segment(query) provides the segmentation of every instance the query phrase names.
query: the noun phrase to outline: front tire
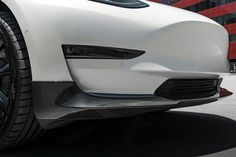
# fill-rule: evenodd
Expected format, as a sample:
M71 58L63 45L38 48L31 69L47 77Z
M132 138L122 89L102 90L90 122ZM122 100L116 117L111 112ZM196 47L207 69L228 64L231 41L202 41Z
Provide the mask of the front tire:
M0 12L0 150L1 150L21 145L29 142L41 135L44 131L39 124L35 117L32 104L32 78L29 58L25 42L22 34L17 22L12 14L3 12Z

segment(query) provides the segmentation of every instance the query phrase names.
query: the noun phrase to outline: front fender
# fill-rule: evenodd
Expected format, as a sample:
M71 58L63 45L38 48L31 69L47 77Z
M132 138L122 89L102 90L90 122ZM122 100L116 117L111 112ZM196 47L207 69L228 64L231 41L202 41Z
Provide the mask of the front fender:
M26 43L29 55L31 66L32 74L32 78L34 82L41 81L53 81L57 82L72 81L69 71L67 67L61 47L60 43L54 39L57 38L57 34L54 34L54 29L49 21L53 17L49 15L50 11L46 8L41 5L34 0L2 0L9 8L14 15L20 27Z

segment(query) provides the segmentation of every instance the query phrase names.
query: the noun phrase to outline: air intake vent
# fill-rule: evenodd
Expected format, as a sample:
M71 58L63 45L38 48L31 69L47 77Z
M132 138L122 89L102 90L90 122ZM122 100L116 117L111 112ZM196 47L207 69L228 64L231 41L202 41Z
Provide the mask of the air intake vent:
M162 97L173 100L186 99L192 99L208 97L215 95L218 91L218 85L220 82L220 80L218 79L170 79L163 84L156 90L155 94Z

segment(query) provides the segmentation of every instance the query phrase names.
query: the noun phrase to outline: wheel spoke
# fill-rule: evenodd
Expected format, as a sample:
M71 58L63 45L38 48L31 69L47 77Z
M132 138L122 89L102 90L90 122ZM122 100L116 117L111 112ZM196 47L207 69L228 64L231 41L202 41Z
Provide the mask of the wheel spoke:
M8 98L1 90L0 92L0 109L3 111L5 111L7 107L8 103Z
M10 68L9 64L5 64L4 66L0 67L0 77L3 76L11 74L10 73Z
M0 51L4 49L5 47L5 46L2 40L0 40Z
M5 121L6 119L6 115L8 108L9 100L8 96L10 95L11 87L11 79L10 81L11 75L11 63L8 56L4 39L0 37L0 128ZM1 133L1 128L0 129L0 135Z
M0 108L0 128L1 126L1 125L3 121L5 114L6 111L4 110L6 109ZM2 134L2 130L0 129L0 136Z

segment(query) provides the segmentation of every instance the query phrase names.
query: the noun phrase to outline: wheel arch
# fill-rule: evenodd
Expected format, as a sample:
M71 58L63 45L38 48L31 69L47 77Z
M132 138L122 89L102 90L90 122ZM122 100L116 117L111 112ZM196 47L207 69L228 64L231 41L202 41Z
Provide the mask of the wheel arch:
M26 35L27 29L23 29L22 22L23 24L23 18L19 18L19 15L18 17L16 16L17 14L14 10L14 9L10 7L11 6L6 4L8 3L2 2L5 0L0 0L0 12L6 12L11 14L15 19L24 38L24 40L26 39ZM28 45L26 41L25 40L26 45L26 49ZM30 65L31 67L31 62Z
M26 23L24 19L23 14L19 13L19 9L17 9L18 7L17 8L15 3L15 5L11 5L16 2L13 1L9 3L8 4L8 0L0 0L0 11L5 12L7 12L13 15L16 20L18 25L19 25L21 31L24 36L25 39L25 32L27 32Z
M39 26L42 19L35 17L33 20L30 14L34 14L38 12L42 12L42 8L37 7L38 3L32 3L31 1L23 0L0 0L0 11L9 12L14 16L18 24L24 38L28 52L29 56L32 74L32 82L63 82L72 81L72 79L67 66L61 46L57 45L53 46L50 45L51 51L44 47L44 43L48 43L48 40L43 41L45 37L44 34L45 32L42 31L40 26ZM50 22L43 20L49 27L54 23ZM52 33L47 29L45 30L50 33ZM45 25L44 28L47 28ZM54 55L53 57L52 52ZM34 24L34 26L31 25Z

